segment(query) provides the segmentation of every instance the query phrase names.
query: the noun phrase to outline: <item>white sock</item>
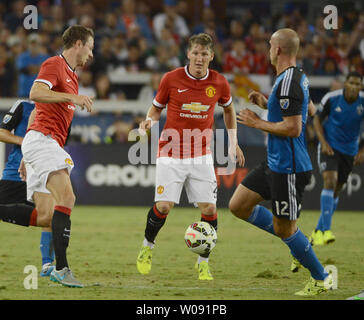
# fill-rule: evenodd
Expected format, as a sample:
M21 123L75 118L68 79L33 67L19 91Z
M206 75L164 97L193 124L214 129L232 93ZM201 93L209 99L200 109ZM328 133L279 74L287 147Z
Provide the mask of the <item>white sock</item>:
M144 237L143 246L147 246L151 248L152 250L154 247L154 243L150 242L145 238Z
M208 258L203 258L205 257L198 256L197 264L198 263L199 265L202 261L206 261L208 264Z

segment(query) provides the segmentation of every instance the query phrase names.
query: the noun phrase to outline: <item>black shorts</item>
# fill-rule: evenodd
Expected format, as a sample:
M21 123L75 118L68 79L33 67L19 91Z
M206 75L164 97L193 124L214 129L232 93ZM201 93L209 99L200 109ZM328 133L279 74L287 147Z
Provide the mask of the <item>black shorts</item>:
M292 220L297 220L300 214L302 198L305 187L310 181L312 173L311 171L289 174L285 174L273 172L268 166L266 160L249 172L248 174L242 182L242 185L259 194L266 200L271 200L272 204L272 211L275 216Z
M7 204L20 203L31 204L31 203L27 201L27 193L26 182L20 181L4 180L0 180L0 204Z
M331 156L322 153L319 144L318 149L318 164L321 173L325 171L336 171L338 174L338 184L342 184L346 183L349 175L352 172L354 160L354 156L347 155L333 149L335 155Z

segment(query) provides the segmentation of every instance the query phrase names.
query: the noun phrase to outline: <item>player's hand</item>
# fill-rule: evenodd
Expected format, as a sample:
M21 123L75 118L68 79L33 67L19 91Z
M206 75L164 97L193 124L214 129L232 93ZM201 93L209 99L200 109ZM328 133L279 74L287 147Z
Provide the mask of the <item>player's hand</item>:
M91 97L82 95L75 95L73 98L73 102L76 106L77 105L83 110L86 108L87 111L90 112L92 111L93 99L95 97Z
M154 122L152 119L148 118L139 123L139 128L138 130L141 135L145 135L146 134L146 130L152 129L150 128L153 126Z
M243 167L245 164L245 157L243 153L243 152L239 146L237 146L236 151L236 155L237 161L240 167Z
M248 109L242 109L244 110L240 110L239 114L237 116L237 122L241 124L243 124L249 127L256 128L259 120L261 120L258 115L254 112Z
M249 93L248 98L252 103L257 105L261 107L262 108L266 109L267 104L267 100L265 96L261 93L256 91L253 91Z
M19 166L18 170L20 177L23 180L21 181L26 181L26 167L23 159L22 159Z
M354 160L353 164L355 165L359 165L363 163L364 163L364 152L359 151L354 158Z
M327 155L332 156L334 155L334 152L330 145L326 142L321 144L321 151L322 153Z

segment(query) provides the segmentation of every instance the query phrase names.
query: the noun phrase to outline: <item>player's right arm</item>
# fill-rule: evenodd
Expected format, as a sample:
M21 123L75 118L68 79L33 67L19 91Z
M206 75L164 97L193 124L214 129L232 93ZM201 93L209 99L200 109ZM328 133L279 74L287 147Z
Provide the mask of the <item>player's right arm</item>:
M163 110L168 102L169 98L169 86L170 80L169 82L170 73L165 73L160 82L157 93L153 101L152 106L148 110L147 115L145 120L140 123L139 129L143 131L151 128L155 122L159 121Z
M35 81L30 91L30 95L29 96L30 100L41 103L60 103L65 102L72 103L79 106L82 109L86 108L88 112L92 112L92 106L93 102L91 97L73 94L53 91L47 84L41 82Z
M160 120L161 114L163 110L163 109L155 107L153 104L149 109L147 113L146 119L142 121L139 125L139 128L143 130L146 130L151 128L154 123L155 122Z
M330 101L328 98L326 101L325 97L324 97L321 103L319 112L314 116L313 123L314 130L319 141L321 145L321 151L322 153L330 156L334 155L334 151L333 150L327 141L324 134L324 130L322 124L322 123L329 114L330 110Z

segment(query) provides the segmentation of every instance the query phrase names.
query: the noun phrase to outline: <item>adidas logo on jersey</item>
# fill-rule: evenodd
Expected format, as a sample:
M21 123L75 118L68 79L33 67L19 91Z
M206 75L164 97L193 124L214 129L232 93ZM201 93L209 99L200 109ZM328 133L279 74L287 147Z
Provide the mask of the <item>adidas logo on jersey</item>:
M335 108L335 112L342 112L342 108L341 110L340 106L338 106Z

